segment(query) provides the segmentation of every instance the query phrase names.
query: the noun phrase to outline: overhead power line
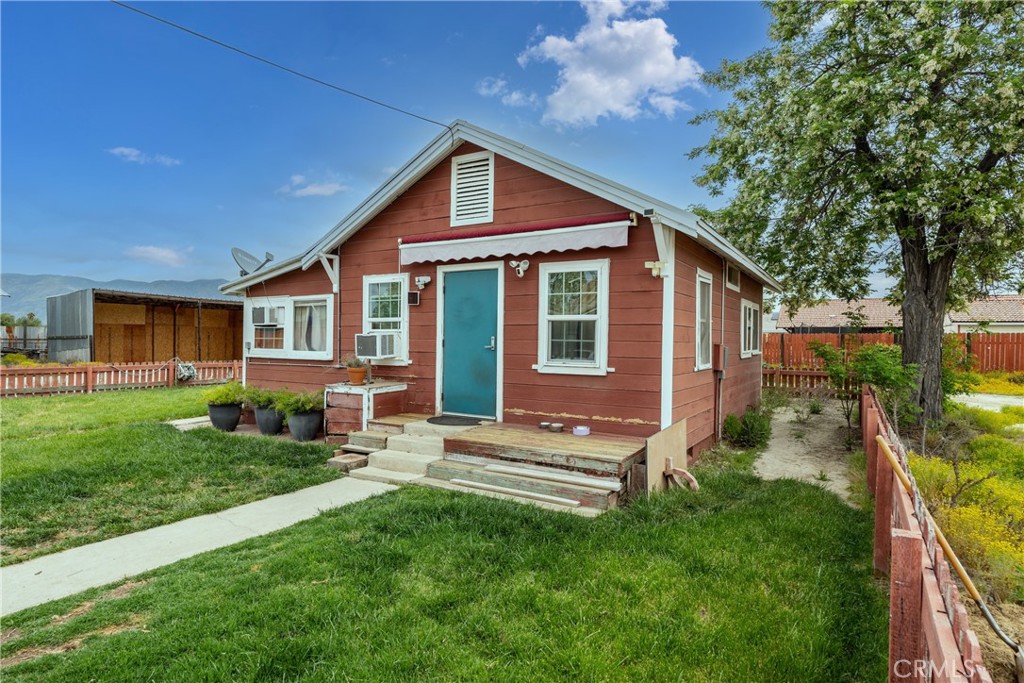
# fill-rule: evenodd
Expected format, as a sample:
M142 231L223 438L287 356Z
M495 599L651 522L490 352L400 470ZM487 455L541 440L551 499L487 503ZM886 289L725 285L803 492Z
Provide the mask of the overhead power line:
M445 124L351 90L331 83L275 62L163 18L117 0L109 0L113 4L141 15L211 43L267 65L301 78L373 104L417 119L443 128L451 132L451 127Z

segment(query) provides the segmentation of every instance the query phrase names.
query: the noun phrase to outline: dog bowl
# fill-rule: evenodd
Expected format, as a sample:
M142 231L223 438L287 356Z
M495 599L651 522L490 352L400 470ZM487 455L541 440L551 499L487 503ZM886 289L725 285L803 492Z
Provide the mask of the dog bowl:
M551 423L548 428L552 432L558 433L563 431L564 425L563 423Z
M544 430L550 429L549 428L551 423L546 421L543 421L538 424L538 428Z
M582 425L578 426L573 426L572 433L577 436L586 436L590 434L590 430L589 426Z

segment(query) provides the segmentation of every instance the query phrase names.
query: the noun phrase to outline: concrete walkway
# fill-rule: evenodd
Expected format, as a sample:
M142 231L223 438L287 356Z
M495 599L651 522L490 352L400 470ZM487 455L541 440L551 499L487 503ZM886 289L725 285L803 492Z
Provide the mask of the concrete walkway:
M316 516L322 511L356 502L398 488L392 485L346 477L291 493L261 500L217 513L202 516L41 557L0 569L0 614L6 615L86 590L98 587L208 551L272 532Z
M1011 396L992 394L962 394L952 396L952 400L968 406L986 409L998 412L1004 407L1015 406L1020 407L1024 407L1024 397L1020 396Z

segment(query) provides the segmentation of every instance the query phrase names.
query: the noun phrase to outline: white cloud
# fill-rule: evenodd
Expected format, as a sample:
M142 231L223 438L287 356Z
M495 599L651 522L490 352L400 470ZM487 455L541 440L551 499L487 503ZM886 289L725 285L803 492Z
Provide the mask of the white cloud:
M478 94L485 97L498 97L504 105L515 107L535 106L540 103L538 96L534 93L526 93L522 91L510 89L508 82L503 78L487 77L478 82L475 89Z
M175 158L161 154L147 154L136 148L130 147L120 146L114 148L108 149L107 152L120 159L126 162L140 164L156 164L170 167L179 165L183 162Z
M331 196L340 192L346 191L350 188L332 178L319 183L311 181L305 175L292 174L287 183L276 189L276 193L294 197L327 196Z
M691 57L676 57L675 52L678 43L663 20L651 16L665 6L662 2L649 3L616 0L608 2L581 2L588 20L573 38L548 35L524 51L517 60L524 67L532 61L552 61L560 67L556 89L546 99L544 122L575 125L595 125L601 116L616 116L629 121L643 115L661 115L669 117L689 106L676 95L686 87L699 88L703 68Z
M185 265L187 261L187 255L193 251L192 247L183 250L147 245L136 245L125 250L125 255L136 260L141 260L174 267L180 267Z

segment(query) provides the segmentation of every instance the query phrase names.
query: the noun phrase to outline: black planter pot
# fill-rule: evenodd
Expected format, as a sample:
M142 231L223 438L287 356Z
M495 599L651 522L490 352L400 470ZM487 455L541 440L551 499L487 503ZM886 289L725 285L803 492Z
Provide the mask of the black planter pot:
M234 432L240 420L242 407L238 404L226 405L218 405L208 404L208 410L212 425L219 430L229 432Z
M275 435L279 434L283 431L283 427L285 415L279 411L273 408L265 408L255 407L254 410L256 423L261 434L266 435Z
M288 424L294 440L299 441L310 441L314 439L322 427L323 419L323 411L320 410L307 413L300 413L293 415L288 418Z

